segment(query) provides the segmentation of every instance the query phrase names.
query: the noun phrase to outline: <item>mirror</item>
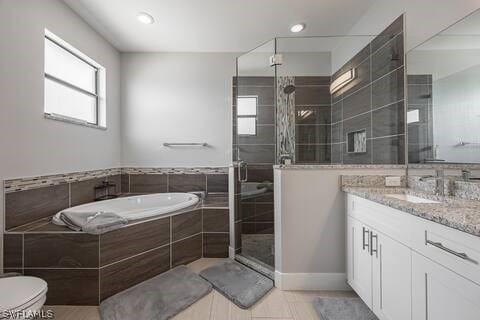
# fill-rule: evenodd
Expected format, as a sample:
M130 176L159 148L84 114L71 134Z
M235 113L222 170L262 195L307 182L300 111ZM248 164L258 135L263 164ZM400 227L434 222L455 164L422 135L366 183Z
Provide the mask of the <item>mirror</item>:
M408 101L407 105L408 141L408 153L409 163L480 163L480 11L477 11L443 31L407 53L407 79Z

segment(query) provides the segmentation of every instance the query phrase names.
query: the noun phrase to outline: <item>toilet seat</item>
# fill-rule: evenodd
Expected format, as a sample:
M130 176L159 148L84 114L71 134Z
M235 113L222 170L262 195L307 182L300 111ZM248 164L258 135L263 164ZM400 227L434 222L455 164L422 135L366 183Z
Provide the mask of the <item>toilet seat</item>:
M47 284L45 281L39 278L27 276L14 276L16 277L2 278L0 280L0 311L12 310L14 311L25 310L34 305L42 299L44 303L45 296L48 289Z

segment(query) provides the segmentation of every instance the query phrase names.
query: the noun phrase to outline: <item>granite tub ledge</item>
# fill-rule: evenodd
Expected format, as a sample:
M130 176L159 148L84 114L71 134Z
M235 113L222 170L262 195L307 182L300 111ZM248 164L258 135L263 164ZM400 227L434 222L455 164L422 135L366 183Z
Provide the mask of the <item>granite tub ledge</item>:
M480 237L480 201L466 200L448 196L442 197L416 192L410 189L404 188L379 188L357 187L350 187L346 186L341 189L345 192L401 211L410 214ZM408 194L428 199L439 201L441 203L414 203L390 197L386 194Z

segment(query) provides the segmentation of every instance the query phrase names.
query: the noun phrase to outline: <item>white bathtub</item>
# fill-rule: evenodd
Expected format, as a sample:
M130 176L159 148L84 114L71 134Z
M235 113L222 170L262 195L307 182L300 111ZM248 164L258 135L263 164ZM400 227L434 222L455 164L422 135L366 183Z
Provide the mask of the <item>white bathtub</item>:
M95 213L102 212L113 212L128 220L134 220L163 215L192 206L198 203L199 197L194 194L186 193L158 193L152 194L118 198L107 200L89 203L69 208L61 211L54 216L52 220L54 224L65 225L60 219L61 212L91 212Z

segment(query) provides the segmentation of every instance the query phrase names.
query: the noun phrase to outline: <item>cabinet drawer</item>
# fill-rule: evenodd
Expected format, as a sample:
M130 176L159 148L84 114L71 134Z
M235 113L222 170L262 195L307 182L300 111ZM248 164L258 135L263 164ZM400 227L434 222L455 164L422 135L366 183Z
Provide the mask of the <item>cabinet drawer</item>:
M348 215L374 229L387 235L391 238L409 247L410 247L410 235L411 225L415 219L413 216L400 211L353 195L349 195L347 205L348 211Z
M415 226L413 237L413 249L428 258L466 278L480 285L480 238L462 232L433 222L419 220L419 224Z

